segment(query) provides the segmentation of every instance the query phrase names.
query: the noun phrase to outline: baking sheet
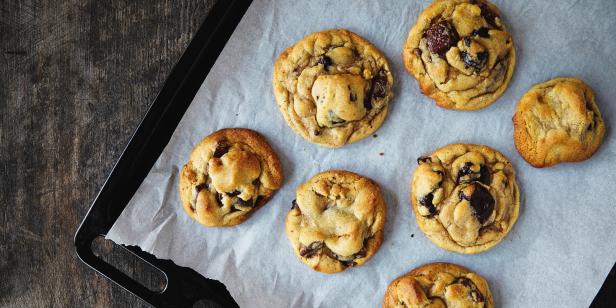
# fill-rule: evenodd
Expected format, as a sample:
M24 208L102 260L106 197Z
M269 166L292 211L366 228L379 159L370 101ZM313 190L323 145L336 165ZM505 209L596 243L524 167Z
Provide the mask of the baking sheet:
M191 267L207 277L223 281L241 307L380 307L386 287L393 279L422 264L435 261L453 262L473 269L488 280L498 307L582 307L590 304L616 259L616 198L614 191L616 181L615 144L610 121L616 119L616 106L610 99L616 96L616 59L613 55L616 1L495 1L503 13L517 49L517 67L508 89L498 101L481 111L459 112L441 109L420 93L416 81L405 72L401 58L402 45L419 12L429 5L429 1L257 1L252 4L203 84L167 146L145 180L107 236L117 243L138 246L162 259L171 259L179 265ZM348 28L373 42L389 59L396 83L389 114L377 136L334 150L313 145L292 132L277 109L272 90L271 79L273 62L284 49L311 32L338 27ZM418 156L453 142L478 143L494 147L510 158L517 172L522 195L521 213L517 223L503 242L490 251L477 255L464 255L447 252L433 245L417 227L410 206L408 184ZM296 258L284 233L284 220L294 198L295 188L314 174L329 169L346 169L370 177L380 184L386 198L388 219L383 245L374 257L363 266L332 275L313 272ZM243 224L232 228L206 228L191 220L181 207L177 190L178 172L186 161L193 146L211 132L226 127L248 127L265 135L281 158L285 177L284 185L264 207ZM522 160L513 146L511 118L518 99L531 85L558 76L577 76L593 86L608 129L604 144L590 161L535 170Z

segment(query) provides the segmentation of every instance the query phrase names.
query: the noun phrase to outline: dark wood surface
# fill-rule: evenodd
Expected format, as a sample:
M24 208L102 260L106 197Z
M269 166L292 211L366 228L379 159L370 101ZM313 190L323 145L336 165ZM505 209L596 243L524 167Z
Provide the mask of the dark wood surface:
M73 234L119 156L170 72L215 1L211 0L167 0L83 1L3 0L0 6L0 206L0 307L133 307L146 306L143 302L96 273L78 260L73 247ZM140 280L151 284L155 277L144 270L140 262L117 256L110 260Z

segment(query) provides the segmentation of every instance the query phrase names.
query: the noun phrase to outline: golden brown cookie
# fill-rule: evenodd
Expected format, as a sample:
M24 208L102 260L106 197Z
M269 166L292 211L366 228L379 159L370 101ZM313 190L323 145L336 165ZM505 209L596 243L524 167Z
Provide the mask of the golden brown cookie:
M430 263L417 268L393 281L386 290L383 304L383 308L392 308L396 307L403 308L436 308L455 307L459 308L474 307L490 308L494 307L493 298L487 283L481 276L461 266L449 263Z
M441 248L460 253L473 254L488 250L500 242L508 233L517 220L519 211L519 192L514 170L507 158L497 151L486 146L467 144L452 144L438 149L430 155L418 158L418 166L413 175L411 186L411 197L412 205L418 225L431 241Z
M298 187L293 205L286 219L286 234L291 242L294 251L301 261L317 271L327 273L333 273L342 271L350 267L361 265L374 255L383 241L383 229L386 218L385 204L378 185L369 179L351 172L334 170L320 173Z
M515 51L512 39L501 19L501 15L497 7L485 0L436 0L422 12L410 32L403 48L403 60L406 68L418 81L421 92L434 99L439 106L450 109L467 110L474 110L486 107L500 97L507 87L515 68Z
M246 220L254 211L264 205L275 190L281 186L283 178L280 162L276 154L264 138L256 132L248 129L239 128L221 129L206 137L193 149L188 162L182 169L179 184L182 206L191 218L206 226L231 226L239 224Z
M585 160L591 157L602 143L605 133L605 126L592 89L581 80L573 78L557 78L533 86L519 101L513 118L515 146L522 157L529 163L535 167L548 167L563 162L573 162Z
M380 51L369 42L353 32L342 29L334 29L310 34L283 52L276 61L273 74L273 89L278 106L288 125L298 134L310 142L333 148L357 141L371 134L380 127L386 116L389 102L392 97L393 78L387 61Z

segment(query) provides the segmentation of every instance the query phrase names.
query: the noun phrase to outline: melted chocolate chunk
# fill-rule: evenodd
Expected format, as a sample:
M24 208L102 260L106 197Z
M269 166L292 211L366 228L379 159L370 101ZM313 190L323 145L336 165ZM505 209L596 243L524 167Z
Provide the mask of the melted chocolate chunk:
M256 178L256 179L252 181L252 185L257 186L259 186L261 183L259 178Z
M481 164L479 173L476 173L471 170L473 163L471 162L466 162L460 170L459 170L457 175L456 184L460 184L461 178L467 175L470 175L468 182L478 180L483 183L487 185L491 184L491 174L489 168Z
M292 206L291 209L299 208L298 207L298 205L295 198L292 202Z
M310 258L317 254L322 248L323 246L323 242L321 241L316 241L314 242L313 242L307 246L302 247L300 250L300 256L307 258Z
M208 184L206 183L201 183L203 184L198 184L200 185L195 186L195 188L197 191L198 192L203 191L201 190L206 189L208 188Z
M490 185L492 179L492 175L489 169L489 168L484 165L483 164L480 168L480 176L479 181L487 185Z
M327 70L330 65L332 65L332 59L327 56L324 55L319 58L318 63L323 65L325 70Z
M441 21L431 24L429 28L425 31L425 35L427 40L428 48L431 53L437 54L444 59L446 53L450 48L456 44L459 39L459 36L456 30L450 22L445 20L441 20Z
M386 96L386 94L388 82L386 73L382 70L381 69L377 75L377 76L373 77L371 81L372 86L371 87L371 94L370 96L376 99L381 98Z
M253 206L253 204L238 197L235 201L233 205L234 206L243 206L241 207Z
M481 10L481 16L485 19L488 24L494 27L498 27L495 21L496 17L498 17L498 15L493 11L484 3L481 2L478 4Z
M464 40L464 45L468 47L470 47L471 43L472 42L470 37L464 37L463 42Z
M214 152L213 157L218 158L222 157L225 154L229 151L230 145L225 141L219 141L216 146L216 148Z
M422 53L421 49L417 48L414 48L413 51L414 54L419 57L420 55L421 57Z
M471 35L474 36L478 36L484 38L488 38L490 37L489 33L489 29L484 27L482 27L478 29L473 31Z
M319 136L321 134L319 130L314 130L313 132L314 136Z
M237 190L233 190L235 191L225 193L228 195L226 196L232 197L239 196L237 195L241 194L241 192Z
M488 56L487 52L481 52L477 54L475 55L477 56L471 56L473 55L463 51L462 50L461 55L462 60L467 68L471 68L476 71L480 71L487 61Z
M424 163L431 162L431 157L427 156L422 156L417 159L417 163L420 164Z
M230 208L230 212L228 213L232 213L240 211L242 211L238 208L234 206L236 205L234 205Z
M478 184L473 185L475 188L471 196L465 195L462 189L459 194L460 199L468 200L475 216L479 221L482 224L490 217L494 209L495 201L491 194L486 188Z
M364 100L363 104L365 109L369 111L370 110L372 109L371 99L370 96L366 96L364 99Z
M423 197L419 200L420 205L421 205L427 208L429 212L429 215L426 217L432 217L436 214L437 210L433 203L433 193L429 193L429 194Z
M473 282L469 279L465 277L458 277L451 283L454 284L461 284L470 289L470 294L474 302L484 302L485 300L483 296L479 290L478 289L474 282Z

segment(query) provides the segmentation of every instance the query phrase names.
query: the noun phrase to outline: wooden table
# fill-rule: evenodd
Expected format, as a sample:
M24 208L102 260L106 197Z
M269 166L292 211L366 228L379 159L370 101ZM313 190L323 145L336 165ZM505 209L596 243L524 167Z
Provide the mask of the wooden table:
M0 207L0 307L129 307L148 306L140 300L96 273L78 260L73 247L73 235L95 196L174 65L178 60L215 1L211 0L182 0L68 1L44 0L0 1ZM111 261L143 281L152 280L139 261L116 257Z

